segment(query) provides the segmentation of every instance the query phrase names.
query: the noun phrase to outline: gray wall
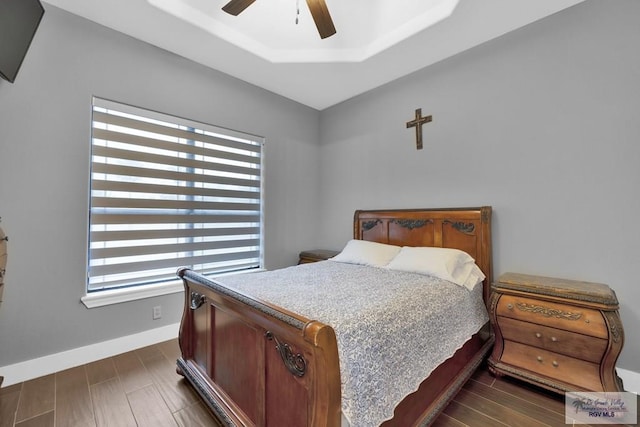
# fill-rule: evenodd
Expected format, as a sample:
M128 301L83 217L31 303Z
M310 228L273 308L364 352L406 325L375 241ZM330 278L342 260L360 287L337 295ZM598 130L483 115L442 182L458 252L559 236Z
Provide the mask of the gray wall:
M320 246L339 249L351 236L353 210L366 208L492 205L494 209L494 267L496 274L512 271L604 282L615 288L619 299L627 339L619 365L640 373L639 288L634 280L640 252L640 234L635 213L639 212L640 108L640 3L635 0L587 2L320 113L49 6L15 85L0 80L0 218L11 240L6 289L0 311L0 366L178 322L182 309L182 296L174 295L88 310L78 300L84 294L90 136L90 99L94 95L266 136L266 261L268 269L294 264L299 249ZM435 120L424 127L425 149L416 152L413 132L404 127L419 106ZM151 321L151 307L163 304L163 320Z
M351 220L354 209L493 205L494 268L496 275L511 271L608 283L617 293L627 340L618 366L640 373L640 287L636 281L640 258L640 229L637 225L640 208L640 3L636 0L600 1L586 2L322 112L321 191L322 246L340 248L351 236ZM433 114L433 122L424 126L425 149L416 152L414 131L404 128L419 106L425 114Z
M47 11L14 85L0 80L0 213L3 228L10 238L4 302L0 306L0 367L66 350L179 322L182 311L182 295L178 294L88 310L80 301L85 288L91 99L93 95L266 137L265 165L266 266L271 269L296 263L298 251L316 242L316 231L308 226L308 219L316 216L319 173L319 112L311 109L52 7L45 4ZM163 305L163 318L157 321L150 320L154 305Z

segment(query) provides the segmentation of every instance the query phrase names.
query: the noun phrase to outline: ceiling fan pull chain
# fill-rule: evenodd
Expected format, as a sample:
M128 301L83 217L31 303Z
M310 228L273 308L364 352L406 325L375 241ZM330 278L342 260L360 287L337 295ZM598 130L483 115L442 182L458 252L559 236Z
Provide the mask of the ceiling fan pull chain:
M299 6L299 0L296 0L296 17L295 21L296 25L298 24L299 20L300 9Z

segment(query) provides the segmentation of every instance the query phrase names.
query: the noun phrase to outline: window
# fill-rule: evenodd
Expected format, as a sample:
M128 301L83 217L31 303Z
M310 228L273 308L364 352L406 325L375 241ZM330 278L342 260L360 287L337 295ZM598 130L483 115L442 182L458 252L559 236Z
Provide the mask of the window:
M108 101L94 97L93 103L89 255L87 293L160 284L176 280L177 267L188 266L204 274L212 274L261 268L262 258L261 162L263 142L262 138Z

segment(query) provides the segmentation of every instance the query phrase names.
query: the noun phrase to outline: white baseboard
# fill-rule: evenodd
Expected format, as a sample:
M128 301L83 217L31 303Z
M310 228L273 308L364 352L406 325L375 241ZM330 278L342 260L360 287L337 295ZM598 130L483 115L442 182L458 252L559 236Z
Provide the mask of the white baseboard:
M616 368L617 373L619 377L623 380L623 383L625 391L632 392L636 394L640 394L640 373L624 369Z
M70 350L6 366L0 368L0 376L4 376L3 387L43 376L130 351L178 337L179 323L162 327ZM617 372L624 382L625 390L635 393L640 395L640 373L624 369L617 368Z
M4 376L3 387L29 380L102 359L178 337L179 323L162 327L110 340L22 362L11 365L0 367L0 376Z

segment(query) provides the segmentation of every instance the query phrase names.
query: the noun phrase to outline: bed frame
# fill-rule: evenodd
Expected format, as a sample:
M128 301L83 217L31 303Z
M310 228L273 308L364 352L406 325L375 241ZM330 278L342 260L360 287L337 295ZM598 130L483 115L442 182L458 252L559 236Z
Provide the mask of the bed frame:
M178 274L183 280L185 288L185 304L179 336L182 355L177 362L177 369L193 386L217 419L225 426L291 426L338 427L341 423L340 371L335 333L331 326L299 315L233 290L188 269L179 269ZM487 303L492 276L491 239L491 207L476 208L356 211L354 217L354 238L397 245L450 247L466 251L474 258L487 277L484 283L484 296ZM437 368L423 382L417 391L409 395L396 407L393 419L384 422L382 426L425 426L431 424L477 368L491 348L494 338L488 325L475 335L448 360Z

